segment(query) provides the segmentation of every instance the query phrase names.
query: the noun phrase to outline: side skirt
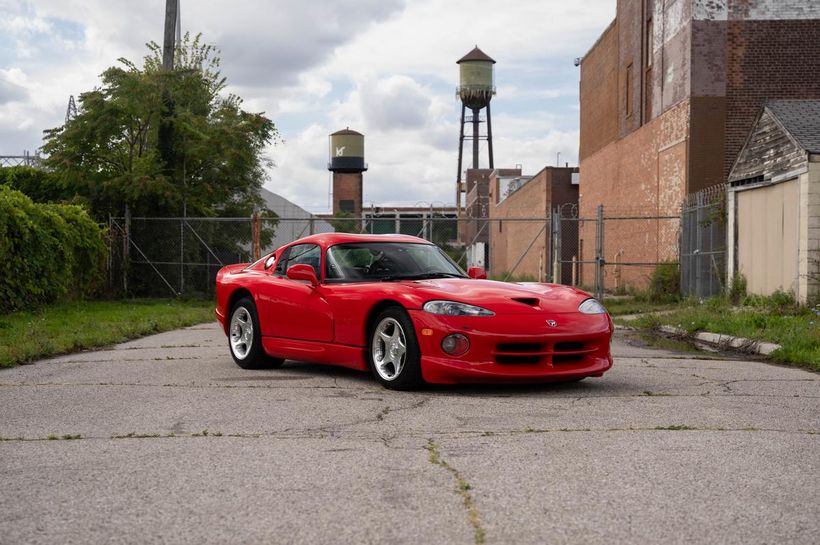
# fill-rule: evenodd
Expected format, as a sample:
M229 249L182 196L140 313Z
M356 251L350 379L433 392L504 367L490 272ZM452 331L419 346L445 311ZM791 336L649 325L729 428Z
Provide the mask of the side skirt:
M276 337L264 336L262 340L263 348L268 355L292 360L341 366L363 371L367 370L364 348L360 347L336 344L332 343L280 338Z

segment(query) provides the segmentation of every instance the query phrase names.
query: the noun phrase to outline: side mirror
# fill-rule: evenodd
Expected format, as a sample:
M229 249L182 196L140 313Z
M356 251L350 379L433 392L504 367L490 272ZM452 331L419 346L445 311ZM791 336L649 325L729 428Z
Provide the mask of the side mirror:
M487 279L487 275L486 270L482 267L470 267L468 270L468 276L473 279Z
M306 264L297 264L290 266L287 270L287 278L292 280L305 281L309 282L313 286L317 286L319 282L317 276L313 267Z

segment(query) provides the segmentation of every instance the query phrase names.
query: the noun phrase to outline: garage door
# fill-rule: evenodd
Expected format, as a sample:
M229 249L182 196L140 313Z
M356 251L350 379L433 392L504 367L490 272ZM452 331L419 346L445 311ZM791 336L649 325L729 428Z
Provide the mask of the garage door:
M748 291L755 294L768 295L779 289L787 291L796 289L798 256L798 183L797 179L766 187L737 192L738 244L738 263L739 271L746 276Z

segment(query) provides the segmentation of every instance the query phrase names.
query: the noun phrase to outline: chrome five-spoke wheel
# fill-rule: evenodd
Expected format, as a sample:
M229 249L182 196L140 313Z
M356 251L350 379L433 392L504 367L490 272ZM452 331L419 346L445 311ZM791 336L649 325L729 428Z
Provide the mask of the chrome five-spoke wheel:
M249 311L243 306L239 306L235 310L231 318L230 325L230 344L234 357L241 360L246 358L251 349L253 342L254 328L253 319Z
M233 304L227 329L230 352L235 363L244 369L279 368L285 360L270 355L265 352L262 341L262 334L261 321L257 312L255 304L251 297L243 297Z
M405 364L407 353L407 340L401 324L394 317L385 317L379 322L374 331L371 346L374 367L379 376L386 381L392 381L400 375Z

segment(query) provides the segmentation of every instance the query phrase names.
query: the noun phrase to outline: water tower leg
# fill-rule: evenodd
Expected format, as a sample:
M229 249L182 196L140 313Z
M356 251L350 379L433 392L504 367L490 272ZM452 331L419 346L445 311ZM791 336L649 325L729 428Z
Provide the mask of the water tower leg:
M489 157L489 168L494 170L493 144L492 135L491 120L491 116L490 103L488 102L486 107L487 111L486 118L487 116L487 137Z
M466 106L462 103L461 115L460 132L459 144L458 163L456 197L456 209L460 212L461 179L462 171L463 150L464 136L465 114Z
M480 109L472 108L473 116L473 120L472 118L473 128L473 134L472 141L473 154L472 169L479 169L479 163L478 159L479 155L479 115Z

